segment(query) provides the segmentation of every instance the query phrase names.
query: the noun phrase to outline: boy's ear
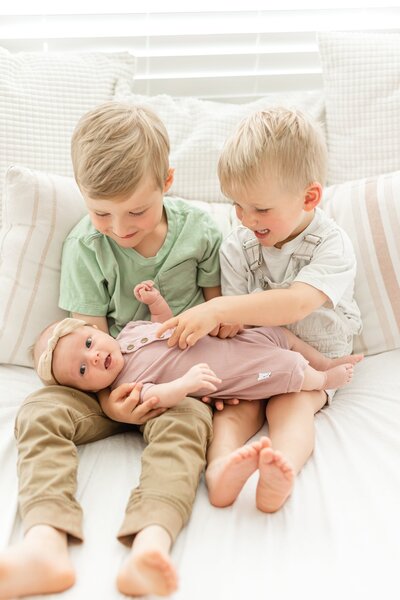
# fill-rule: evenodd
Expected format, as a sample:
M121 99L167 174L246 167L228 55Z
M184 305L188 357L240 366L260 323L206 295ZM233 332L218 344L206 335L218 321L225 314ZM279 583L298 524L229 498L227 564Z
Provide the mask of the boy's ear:
M170 168L169 167L167 176L165 180L163 189L163 193L165 193L169 190L173 183L174 179L174 174L175 170L174 168Z
M309 211L313 210L321 201L322 197L322 188L321 184L317 182L314 182L308 186L305 190L304 197L304 210Z

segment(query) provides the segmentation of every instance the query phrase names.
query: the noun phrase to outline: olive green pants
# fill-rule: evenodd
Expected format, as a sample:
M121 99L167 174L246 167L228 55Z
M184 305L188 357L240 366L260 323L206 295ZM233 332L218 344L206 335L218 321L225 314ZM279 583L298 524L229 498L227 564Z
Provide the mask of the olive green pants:
M17 416L15 430L18 449L19 506L25 532L36 524L47 524L64 531L79 540L83 540L82 519L82 510L76 499L78 454L75 446L96 441L117 433L139 428L110 420L103 412L95 397L63 386L49 386L35 392L26 399ZM125 515L118 537L122 542L131 543L134 535L148 525L160 525L168 531L173 541L190 516L200 476L206 461L206 449L212 435L212 415L209 407L198 400L187 398L176 407L151 420L140 428L147 445L142 454L142 467L139 486L133 490L128 501Z

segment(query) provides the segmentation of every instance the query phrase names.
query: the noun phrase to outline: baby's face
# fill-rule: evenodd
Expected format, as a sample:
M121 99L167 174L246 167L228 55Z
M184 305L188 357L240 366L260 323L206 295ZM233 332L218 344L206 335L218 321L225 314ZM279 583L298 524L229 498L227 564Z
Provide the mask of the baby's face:
M124 360L117 341L109 335L91 326L82 326L71 333L59 339L53 354L52 368L55 378L60 384L77 388L84 391L91 391L95 392L111 385L124 366Z

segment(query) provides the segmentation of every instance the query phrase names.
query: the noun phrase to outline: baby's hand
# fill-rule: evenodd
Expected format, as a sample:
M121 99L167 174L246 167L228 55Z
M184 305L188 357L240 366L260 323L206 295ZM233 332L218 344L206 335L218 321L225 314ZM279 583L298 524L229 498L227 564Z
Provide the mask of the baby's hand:
M221 382L221 381L206 363L200 363L195 365L182 377L182 381L186 389L186 393L194 393L202 388L208 389L212 392L217 390L216 384Z
M160 292L154 286L154 282L150 280L147 280L135 286L134 290L134 294L137 300L146 304L151 304L160 296Z

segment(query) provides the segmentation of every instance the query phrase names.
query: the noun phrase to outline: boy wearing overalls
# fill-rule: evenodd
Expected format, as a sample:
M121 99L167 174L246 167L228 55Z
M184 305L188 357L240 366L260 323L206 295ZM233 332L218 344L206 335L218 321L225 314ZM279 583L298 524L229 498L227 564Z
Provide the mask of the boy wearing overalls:
M233 201L241 225L221 245L222 296L168 320L160 328L159 335L169 328L176 327L169 345L178 343L181 348L194 344L222 321L240 322L246 325L263 326L285 325L301 338L329 357L337 357L351 352L353 336L361 330L360 312L353 298L356 261L351 242L345 232L318 208L326 175L327 151L323 135L318 125L297 111L277 108L252 114L242 122L223 148L218 167L222 191ZM312 453L314 445L314 416L332 397L334 390L321 391L305 391L278 395L269 399L266 408L270 441L242 446L264 423L263 405L252 402L241 402L239 406L227 406L214 416L214 439L208 453L208 466L206 477L211 502L218 506L227 506L234 501L250 475L258 469L259 477L256 494L256 507L265 512L274 512L281 507L292 492L295 477Z

